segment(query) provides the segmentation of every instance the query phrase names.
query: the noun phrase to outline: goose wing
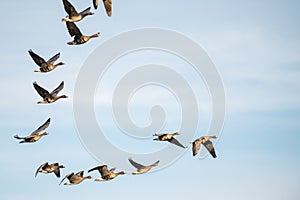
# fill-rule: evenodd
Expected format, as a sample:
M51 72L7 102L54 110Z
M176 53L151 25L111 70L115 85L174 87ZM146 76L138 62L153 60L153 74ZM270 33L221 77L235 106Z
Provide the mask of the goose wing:
M63 89L64 85L64 81L62 81L60 85L50 93L52 94L50 95L55 96Z
M60 174L59 163L54 163L50 165L53 166L54 170L53 171L56 176L56 177L60 178Z
M205 146L205 147L213 157L214 158L216 158L217 157L215 151L214 146L213 148L213 143L209 140L207 140L207 141L202 144Z
M201 143L199 139L196 140L192 143L193 147L192 146L193 156L196 156L198 153L200 149L201 145Z
M44 59L35 53L30 49L28 52L29 52L29 54L34 61L38 66L40 66L47 61L44 60Z
M74 176L74 172L70 173L63 178L59 184L60 186L61 184L66 178L70 181L73 176Z
M56 60L60 57L60 53L57 53L57 54L50 58L47 62L49 64L53 65Z
M71 36L71 37L75 36L75 38L79 38L83 35L82 34L79 29L75 24L76 23L70 22L66 22L66 24L68 31Z
M173 137L169 140L168 139L169 142L183 148L187 148L181 144L178 140Z
M40 86L35 82L34 81L33 85L35 89L42 98L50 97L51 96L49 92Z
M96 10L99 4L99 0L93 0L93 5Z
M130 158L128 159L132 166L133 165L135 168L140 169L145 167L145 166L134 161Z
M107 15L110 16L112 15L112 0L103 0L104 5Z
M30 136L38 135L39 133L43 131L47 128L48 128L49 124L50 124L50 120L52 119L48 118L48 120L37 129L33 132L32 132Z
M63 0L63 2L64 8L67 13L69 16L69 17L78 15L78 13L74 7L69 1L65 0Z
M48 162L45 163L40 166L39 167L36 171L35 176L35 178L40 170L41 169L42 169L47 166L48 166Z

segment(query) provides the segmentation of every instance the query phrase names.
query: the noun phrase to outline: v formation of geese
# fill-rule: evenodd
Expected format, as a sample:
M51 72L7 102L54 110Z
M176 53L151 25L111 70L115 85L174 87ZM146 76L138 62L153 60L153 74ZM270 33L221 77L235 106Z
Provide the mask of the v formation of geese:
M96 33L92 35L83 35L75 23L81 21L86 17L94 14L89 7L79 13L72 4L67 0L62 0L63 6L68 16L64 17L61 21L66 23L67 30L72 38L74 39L66 44L71 45L81 45L87 42L92 38L96 38L100 36L100 33ZM34 72L46 73L50 72L60 66L65 64L62 62L54 63L60 58L60 51L47 61L36 53L30 49L28 52L33 61L39 67ZM62 98L69 98L65 95L58 95L60 91L64 88L64 81L62 81L58 87L51 92L45 89L36 82L33 82L33 87L42 99L36 103L40 104L51 104ZM18 135L13 136L15 139L22 140L18 143L34 143L50 133L44 131L49 127L51 119L49 117L45 122L28 136L21 137ZM217 136L203 136L191 142L192 146L193 157L197 155L202 145L206 148L213 158L217 157L213 144L210 139L217 138ZM100 165L102 166L97 166L88 170L88 173L95 171L100 172L100 177L96 178L95 181L101 181L106 182L114 179L120 175L127 174L123 171L115 172L116 168L109 169L107 165ZM47 174L54 173L57 178L60 178L60 170L66 167L58 163L58 162L50 164L46 162L38 167L35 173L35 178L40 173ZM84 176L84 171L80 171L76 173L72 172L66 175L59 184L60 186L66 178L68 181L63 184L65 185L75 185L80 183L87 179L92 179L92 176ZM174 133L166 133L154 134L155 138L152 140L168 142L181 148L187 148L174 137L180 135L179 131ZM160 161L158 160L152 164L146 165L141 164L129 157L128 161L136 170L131 173L133 175L137 175L147 173L154 167L158 166ZM102 0L107 16L112 17L112 0ZM93 0L93 5L94 9L97 9L99 5L99 0Z

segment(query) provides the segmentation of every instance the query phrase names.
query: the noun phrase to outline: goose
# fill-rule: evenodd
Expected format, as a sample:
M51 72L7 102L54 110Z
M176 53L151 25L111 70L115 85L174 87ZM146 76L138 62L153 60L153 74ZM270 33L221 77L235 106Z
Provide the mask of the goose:
M47 61L46 61L41 57L35 53L30 49L28 52L29 52L29 54L33 60L39 67L40 68L33 71L36 72L40 72L44 73L49 72L53 70L57 67L65 64L62 62L60 62L56 64L53 63L60 57L60 53L58 53L52 57Z
M108 170L107 165L101 165L103 166L98 166L93 168L87 171L90 172L96 170L98 170L101 175L101 177L95 179L95 181L107 181L111 180L115 178L119 175L123 175L126 173L123 171L115 173L116 168L111 168L113 169Z
M35 82L34 81L33 85L38 94L43 98L42 100L37 102L37 104L43 104L52 103L56 101L61 98L68 98L68 96L64 95L58 96L58 93L63 89L64 85L64 81L62 81L60 85L54 90L50 93L46 90L40 86Z
M65 166L61 165L58 164L60 163L56 163L48 164L48 162L45 163L40 166L39 167L36 171L35 176L36 177L38 173L42 173L46 174L51 173L53 172L56 176L57 177L59 178L60 176L60 168L65 168Z
M169 133L154 134L153 136L157 136L158 137L153 139L153 140L162 141L167 141L180 147L185 148L186 148L186 147L182 145L179 141L174 138L174 136L181 134L177 132L171 134Z
M80 45L85 43L91 39L91 38L95 38L100 36L100 34L99 32L90 36L86 36L81 33L79 29L75 24L76 23L70 22L66 22L66 25L69 33L71 37L75 36L73 40L73 41L66 43L69 45Z
M112 13L112 0L103 0L103 2L106 12L109 17L111 17ZM93 4L95 9L97 9L97 8L99 4L99 0L93 0Z
M78 184L87 179L89 179L93 178L92 176L88 176L84 177L84 175L83 177L84 171L81 171L75 174L73 173L75 172L70 173L64 177L60 183L59 184L60 186L62 182L67 178L69 181L64 183L64 185L73 185Z
M48 127L50 123L50 118L48 118L48 120L37 129L28 136L24 137L20 137L17 135L14 136L14 138L21 140L23 140L18 143L32 143L37 141L43 137L44 136L50 134L47 132L43 132L47 127L48 129ZM42 132L44 133L41 133Z
M198 153L200 149L201 145L204 145L205 147L209 152L212 156L214 158L216 158L217 157L215 151L213 144L210 140L211 138L215 139L218 137L216 136L203 136L197 139L193 142L192 141L193 149L192 147L193 155L194 156L196 156Z
M158 166L159 162L159 160L152 164L147 166L145 166L136 162L130 158L128 159L131 164L138 170L133 172L132 171L132 175L136 175L145 173L151 170L152 168L153 167Z
M63 2L64 8L68 15L67 17L61 19L63 20L60 21L65 22L77 22L81 20L85 17L89 15L93 15L94 13L90 11L91 7L89 7L83 11L79 13L76 10L72 4L67 0L63 0Z

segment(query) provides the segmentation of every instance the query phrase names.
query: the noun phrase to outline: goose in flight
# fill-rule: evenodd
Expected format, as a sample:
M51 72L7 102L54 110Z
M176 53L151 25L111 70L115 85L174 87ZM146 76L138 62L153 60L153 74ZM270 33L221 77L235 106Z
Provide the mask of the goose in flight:
M111 17L112 13L112 0L103 0L103 2L106 12L109 17ZM99 0L93 0L93 4L95 9L97 9L97 8L99 4Z
M162 141L167 141L180 147L185 148L187 148L181 144L178 140L173 137L180 134L181 133L176 132L171 134L169 133L154 134L153 136L157 136L158 137L153 139L153 140Z
M62 182L67 178L69 180L63 184L66 185L73 185L78 184L87 179L91 179L92 177L93 176L88 176L84 177L84 175L83 177L84 171L81 171L75 174L73 173L75 172L70 173L64 177L60 183L59 184L60 186Z
M28 52L29 52L29 54L33 60L39 67L39 69L37 69L33 72L41 72L46 73L44 72L49 72L55 69L57 66L64 65L63 61L56 64L53 63L60 57L60 53L58 53L51 58L47 61L46 61L41 57L35 53L30 49Z
M64 81L62 81L60 85L54 90L50 93L46 90L40 86L35 82L34 81L33 85L35 89L38 93L43 99L40 101L36 103L40 104L43 104L52 103L56 101L61 98L68 98L68 96L64 95L58 96L58 93L63 89L64 85Z
M90 172L95 170L99 170L98 171L101 175L101 177L95 179L95 181L107 181L111 180L115 178L119 175L122 175L126 173L124 171L118 172L113 172L117 169L115 168L113 168L109 170L107 166L108 165L101 165L103 166L98 166L93 168L87 171Z
M132 171L132 175L136 175L145 173L151 170L153 167L158 166L159 162L159 160L152 164L147 166L145 166L136 162L130 158L128 159L131 164L138 170L133 172Z
M43 137L44 136L50 134L47 132L43 132L47 127L48 129L48 127L50 123L50 117L46 122L33 132L28 136L24 137L20 137L17 135L14 136L14 138L21 140L23 140L18 143L32 143L37 141ZM42 132L44 133L41 133Z
M72 4L67 0L63 0L63 2L64 8L68 15L67 17L61 19L63 20L60 21L65 22L77 22L81 20L85 17L89 15L93 15L94 13L90 11L91 7L89 7L83 11L79 13L76 10Z
M67 43L69 45L80 45L85 43L91 39L91 38L95 38L100 36L100 34L99 32L95 34L88 36L82 34L80 30L75 24L76 23L70 22L66 22L66 25L69 33L71 37L75 36L73 40Z
M45 163L40 166L39 167L36 171L35 176L36 177L38 173L42 173L46 174L51 173L53 172L56 176L57 177L59 178L60 176L60 168L65 168L65 166L61 165L58 164L60 163L56 163L48 164L48 162Z
M215 139L218 137L216 136L203 136L197 139L193 142L192 141L193 146L192 150L193 152L193 156L196 156L198 153L200 149L201 145L205 145L204 146L209 152L212 156L214 158L216 158L217 157L215 151L213 144L210 140L211 138Z

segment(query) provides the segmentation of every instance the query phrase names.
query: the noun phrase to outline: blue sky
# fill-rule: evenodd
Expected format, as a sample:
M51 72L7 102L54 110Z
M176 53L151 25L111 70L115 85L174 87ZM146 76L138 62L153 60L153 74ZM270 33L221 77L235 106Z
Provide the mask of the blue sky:
M65 16L61 1L40 1L30 2L1 1L2 28L0 88L2 92L0 145L1 179L0 199L41 199L66 198L81 199L85 197L91 199L150 199L157 198L180 199L184 198L223 199L287 199L292 200L299 199L300 167L299 153L300 85L300 46L299 1L191 1L185 4L180 0L153 1L114 1L113 18L107 17L101 5L94 15L78 23L83 33L92 34L99 31L103 36L79 47L72 47L65 45L70 39L64 24L59 20ZM190 149L175 163L163 170L137 177L128 175L106 183L96 183L90 180L79 185L70 187L58 186L59 180L52 175L39 175L34 179L35 168L46 161L53 162L59 161L68 167L61 171L63 175L71 171L87 170L100 163L91 156L82 145L76 131L73 113L72 99L76 78L83 63L90 53L106 40L122 32L145 27L156 27L174 30L190 37L204 48L217 67L224 83L227 107L224 128L216 147L218 158L214 160L210 157L200 160L191 156ZM62 80L66 81L63 93L69 95L70 99L64 99L52 105L35 105L39 98L32 86L32 82L36 81L47 88L55 88ZM61 51L61 60L67 64L48 74L37 74L33 72L36 66L26 52L30 49L47 58ZM43 123L48 117L52 118L48 136L34 144L20 145L12 136L16 134L26 135ZM142 103L146 98L137 95L133 100L133 119L142 125L148 122L142 115L146 106ZM76 1L71 2L80 10L92 5L90 1ZM167 125L168 130L178 128L178 119L171 117ZM191 83L195 83L190 71L183 71ZM114 125L107 120L105 130L115 130ZM167 92L162 99L163 103L173 99ZM132 143L116 141L120 146L131 147ZM178 109L173 101L166 109ZM160 148L162 144L154 144L153 148ZM124 63L130 63L133 59L129 57ZM205 130L205 121L199 130ZM106 106L104 101L98 105ZM157 60L162 57L153 55ZM209 105L205 98L204 105ZM178 61L174 58L170 63ZM139 147L130 149L136 151Z

